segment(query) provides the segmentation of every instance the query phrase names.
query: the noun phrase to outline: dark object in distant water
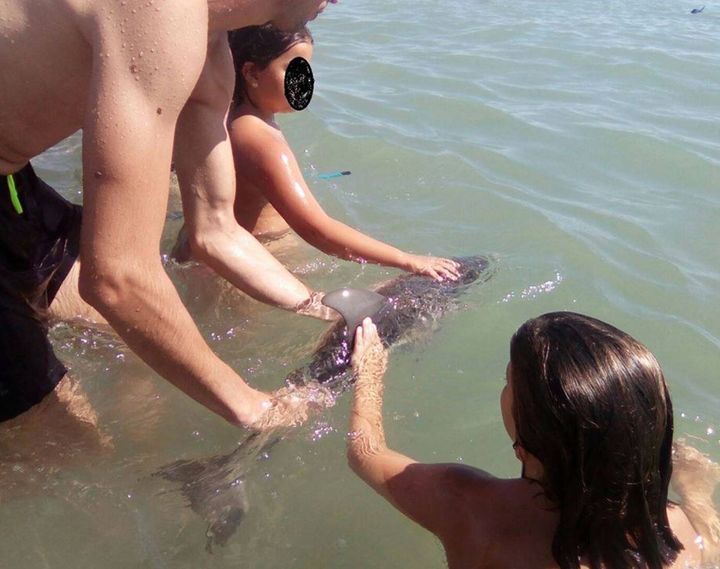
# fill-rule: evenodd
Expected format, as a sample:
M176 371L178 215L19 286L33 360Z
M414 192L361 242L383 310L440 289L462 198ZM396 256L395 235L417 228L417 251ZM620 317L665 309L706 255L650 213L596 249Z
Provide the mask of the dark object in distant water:
M245 476L255 463L258 455L280 440L277 436L268 442L272 433L256 433L251 435L230 454L203 459L177 461L158 470L155 475L180 484L180 491L192 509L208 523L206 549L211 552L213 545L224 545L240 526L248 506L244 483ZM432 330L443 315L458 308L458 299L473 283L487 280L491 275L486 257L475 256L454 259L459 263L460 277L455 281L437 281L429 277L404 274L377 288L378 304L369 303L366 308L371 311L380 336L387 347L422 336L422 332ZM348 389L355 379L350 370L352 347L350 335L344 321L338 321L324 335L309 364L290 373L285 383L299 385L316 381L329 388L337 395ZM358 319L361 315L348 310L348 320Z
M314 78L311 66L307 60L301 57L295 57L287 66L284 83L285 93L285 97L292 108L297 111L303 111L310 103L314 89Z
M691 10L691 14L698 14L704 11L705 6L703 5L702 7L698 8L694 8Z
M318 174L318 178L325 180L332 179L344 176L348 176L351 175L351 171L339 171L335 172L325 173Z

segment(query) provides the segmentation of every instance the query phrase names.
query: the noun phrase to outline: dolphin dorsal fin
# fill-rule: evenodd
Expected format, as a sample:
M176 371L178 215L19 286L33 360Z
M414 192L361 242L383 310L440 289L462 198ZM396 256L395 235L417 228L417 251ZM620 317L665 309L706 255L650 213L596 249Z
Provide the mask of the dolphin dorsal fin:
M372 317L382 308L388 303L388 299L384 296L373 291L363 289L347 288L343 288L326 293L322 300L322 303L340 313L345 321L348 331L348 335L351 345L353 341L356 328L360 325L365 317Z

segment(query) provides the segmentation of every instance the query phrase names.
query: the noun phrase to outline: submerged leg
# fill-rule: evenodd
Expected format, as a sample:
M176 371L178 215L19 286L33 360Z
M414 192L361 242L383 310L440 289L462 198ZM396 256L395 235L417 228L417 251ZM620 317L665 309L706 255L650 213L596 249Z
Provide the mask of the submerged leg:
M96 456L112 449L112 439L99 428L97 415L80 384L72 378L66 375L52 392L39 403L24 413L0 424L0 502L18 494L17 490L43 484L45 476L50 476L61 467L65 467L78 457Z

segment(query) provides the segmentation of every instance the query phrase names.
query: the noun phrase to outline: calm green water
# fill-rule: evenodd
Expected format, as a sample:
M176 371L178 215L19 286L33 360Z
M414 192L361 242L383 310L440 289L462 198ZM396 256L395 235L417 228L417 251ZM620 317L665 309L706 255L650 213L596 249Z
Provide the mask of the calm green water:
M571 309L606 319L648 344L664 366L674 398L679 433L693 436L696 445L720 460L720 224L720 12L713 6L692 17L690 2L662 0L650 3L505 1L349 0L332 7L314 24L316 96L308 111L281 120L315 193L329 212L373 235L413 251L449 255L485 253L496 256L494 278L467 294L465 310L447 317L438 333L393 353L387 378L386 425L390 445L424 461L464 461L503 476L519 471L500 421L498 400L511 334L525 319L550 310ZM261 460L248 460L245 481L251 507L240 529L225 546L206 552L206 523L188 508L174 485L150 476L159 467L173 461L230 452L243 436L159 380L113 337L59 325L53 332L58 352L84 384L116 449L109 457L86 457L56 472L29 472L30 490L0 509L0 547L3 568L289 568L442 567L445 555L431 536L402 518L357 480L345 465L344 440L348 398L287 438ZM254 384L270 390L309 355L323 325L227 295L205 307L187 273L170 268L206 338L219 353ZM395 272L333 260L307 248L287 259L306 281L319 288L373 284ZM80 138L76 136L36 161L41 174L75 202L81 199ZM316 172L351 170L353 175L328 182L315 178ZM169 224L165 248L172 240L176 222Z

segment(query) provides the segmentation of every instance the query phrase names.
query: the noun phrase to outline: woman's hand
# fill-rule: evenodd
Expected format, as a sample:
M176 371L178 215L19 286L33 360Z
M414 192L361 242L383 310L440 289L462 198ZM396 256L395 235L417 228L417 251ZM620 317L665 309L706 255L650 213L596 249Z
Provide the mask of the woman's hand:
M356 329L355 342L351 362L354 371L359 378L368 374L381 378L387 367L387 352L382 343L378 335L376 326L369 318L365 318L361 326Z
M408 254L408 258L405 264L405 269L409 272L417 274L429 276L438 281L449 280L456 280L460 277L459 266L454 260L438 257L414 255Z

